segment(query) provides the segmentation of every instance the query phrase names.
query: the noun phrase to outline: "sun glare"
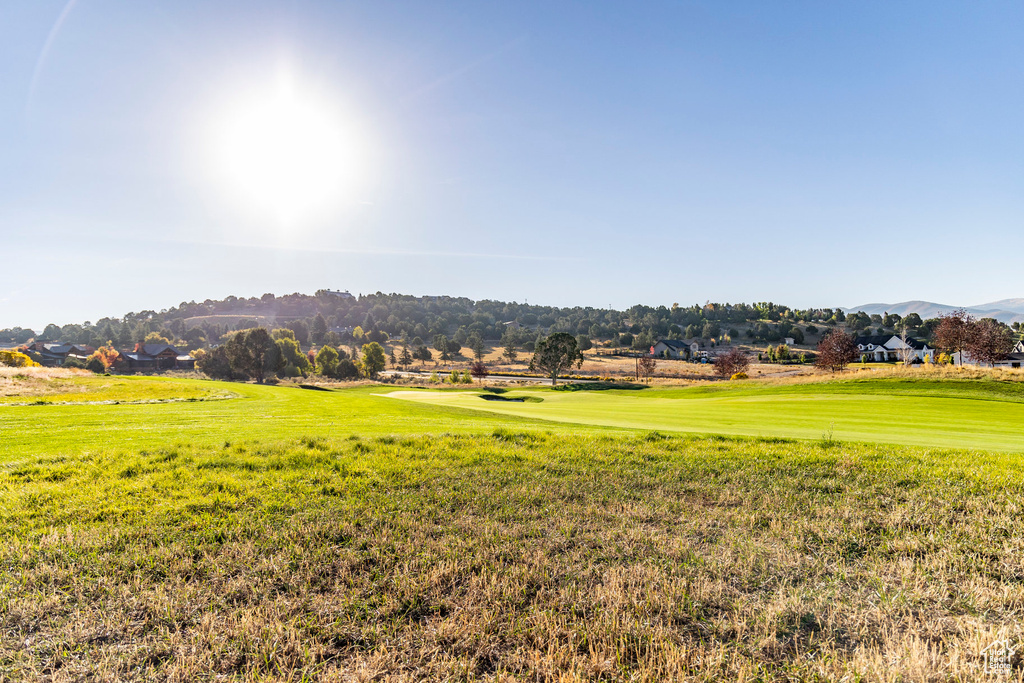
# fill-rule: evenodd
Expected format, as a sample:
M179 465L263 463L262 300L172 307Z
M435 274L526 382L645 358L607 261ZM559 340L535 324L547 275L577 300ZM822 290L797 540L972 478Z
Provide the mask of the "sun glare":
M357 145L350 140L341 118L330 104L283 86L269 96L254 98L235 108L225 117L217 138L218 169L227 185L247 207L261 213L270 213L283 227L291 227L323 215L345 200L352 187Z

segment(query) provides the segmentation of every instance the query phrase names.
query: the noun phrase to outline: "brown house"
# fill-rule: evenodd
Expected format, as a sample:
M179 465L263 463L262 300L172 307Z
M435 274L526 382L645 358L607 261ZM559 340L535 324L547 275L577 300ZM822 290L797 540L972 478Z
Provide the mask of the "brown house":
M195 361L190 355L181 353L176 347L166 344L150 344L136 343L133 353L121 353L125 369L138 371L157 370L186 369L194 369Z

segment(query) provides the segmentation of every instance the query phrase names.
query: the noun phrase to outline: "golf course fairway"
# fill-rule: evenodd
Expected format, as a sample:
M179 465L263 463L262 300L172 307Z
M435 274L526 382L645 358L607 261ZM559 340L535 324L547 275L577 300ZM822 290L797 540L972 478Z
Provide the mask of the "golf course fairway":
M829 439L939 447L1015 451L1024 450L1024 399L1018 386L1004 383L868 380L773 386L724 384L714 387L632 390L587 391L519 390L489 397L479 391L400 390L385 393L388 398L564 423L621 428L805 439Z

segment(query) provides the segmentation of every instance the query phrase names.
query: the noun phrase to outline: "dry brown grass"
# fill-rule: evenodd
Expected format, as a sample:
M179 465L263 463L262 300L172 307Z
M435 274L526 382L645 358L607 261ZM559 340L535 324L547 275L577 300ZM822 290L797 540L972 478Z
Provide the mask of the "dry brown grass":
M0 396L35 396L53 393L60 387L65 387L70 391L84 389L75 385L75 379L93 375L88 371L79 369L38 367L18 368L0 366Z
M0 486L7 503L0 520L0 679L45 681L116 680L367 681L371 680L686 681L975 681L981 678L979 651L998 636L1024 637L1024 541L1019 524L1024 488L1010 458L878 447L830 447L755 440L567 437L497 431L493 436L225 444L223 449L174 446L157 451L51 456L4 466Z

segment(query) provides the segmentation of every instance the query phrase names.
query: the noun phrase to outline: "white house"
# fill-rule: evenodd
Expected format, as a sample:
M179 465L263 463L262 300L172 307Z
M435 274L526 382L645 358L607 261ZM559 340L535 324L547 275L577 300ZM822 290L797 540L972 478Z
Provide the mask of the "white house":
M1024 341L1018 341L1010 354L1004 359L995 363L994 367L1017 369L1024 367ZM967 365L981 365L967 354L963 354L962 364ZM959 352L953 354L952 362L955 364L961 364L961 355Z
M860 353L867 356L869 360L878 361L904 361L908 358L922 362L927 358L934 360L936 356L935 349L931 347L924 341L908 337L905 343L898 335L878 335L874 336L863 336L855 338L854 343Z

